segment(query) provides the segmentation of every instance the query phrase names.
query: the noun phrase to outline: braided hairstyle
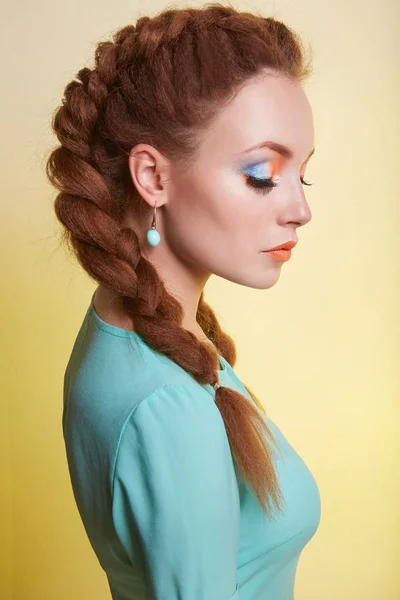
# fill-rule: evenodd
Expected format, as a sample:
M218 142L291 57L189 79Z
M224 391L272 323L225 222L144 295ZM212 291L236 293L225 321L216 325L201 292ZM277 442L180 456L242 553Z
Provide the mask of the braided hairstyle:
M200 383L214 385L218 380L219 361L216 349L233 368L237 360L234 341L222 331L214 312L201 295L197 311L197 322L212 344L199 341L194 334L182 327L183 307L167 290L159 273L142 254L137 232L122 223L127 205L139 216L147 205L137 192L128 168L128 156L133 146L140 143L150 144L185 169L195 161L197 145L212 119L250 77L256 77L265 67L301 82L312 72L309 63L304 63L304 50L299 37L281 22L210 2L201 8L167 9L151 18L145 15L114 33L112 41L98 42L95 52L95 68L81 68L74 80L66 85L62 102L53 115L52 128L60 143L48 156L45 173L58 192L54 204L56 216L62 225L62 240L91 278L118 294L124 311L132 318L136 331L150 347L174 361ZM268 440L276 442L262 415L267 413L249 387L244 385L255 405L243 394L222 385L215 391L215 401L223 419L233 458L244 481L250 485L266 515L271 513L272 503L282 513L280 500L285 501L278 482Z

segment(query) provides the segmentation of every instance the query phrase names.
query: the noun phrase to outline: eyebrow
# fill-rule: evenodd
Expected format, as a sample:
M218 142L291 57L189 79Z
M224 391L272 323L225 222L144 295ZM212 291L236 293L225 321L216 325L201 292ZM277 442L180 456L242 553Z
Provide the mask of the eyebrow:
M283 145L273 141L267 140L249 148L242 153L247 153L265 147L267 147L277 152L287 159L293 158L293 151L289 148ZM315 151L315 146L308 156L306 160L307 160L313 155Z

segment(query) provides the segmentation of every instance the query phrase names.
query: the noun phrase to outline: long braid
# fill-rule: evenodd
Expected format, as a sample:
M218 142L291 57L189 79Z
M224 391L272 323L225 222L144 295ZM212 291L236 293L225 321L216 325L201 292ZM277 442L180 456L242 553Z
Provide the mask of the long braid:
M152 18L145 16L118 31L112 40L99 43L95 52L95 68L82 68L75 79L66 86L63 100L54 117L53 128L61 145L49 154L46 174L59 192L55 201L55 214L64 227L64 239L85 271L97 282L117 293L127 314L132 317L136 331L150 347L174 361L200 383L214 385L218 380L219 359L212 345L199 341L194 334L182 327L184 311L177 299L169 293L155 267L142 255L139 235L122 221L128 202L140 213L144 206L129 174L127 158L132 147L142 142L151 144L186 166L192 164L202 129L242 83L266 66L273 67L301 81L308 73L308 66L303 65L300 41L286 26L274 20L238 12L233 8L215 4L201 9L167 10ZM269 514L273 503L280 512L283 498L275 470L269 441L276 443L262 415L264 408L249 388L245 386L259 410L245 396L232 389L222 386L215 391L215 400L224 422L233 457L243 478L253 489L263 509ZM222 331L214 312L201 294L197 312L197 322L222 356L234 367L237 349L231 337Z

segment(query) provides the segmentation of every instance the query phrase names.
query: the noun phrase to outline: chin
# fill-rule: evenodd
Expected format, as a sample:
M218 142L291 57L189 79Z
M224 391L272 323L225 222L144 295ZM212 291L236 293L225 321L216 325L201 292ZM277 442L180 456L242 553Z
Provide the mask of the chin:
M234 283L247 287L255 289L270 289L277 283L280 277L282 263L277 263L277 267L273 266L267 269L254 268L252 269L247 268L245 273L227 274L221 274L220 276Z

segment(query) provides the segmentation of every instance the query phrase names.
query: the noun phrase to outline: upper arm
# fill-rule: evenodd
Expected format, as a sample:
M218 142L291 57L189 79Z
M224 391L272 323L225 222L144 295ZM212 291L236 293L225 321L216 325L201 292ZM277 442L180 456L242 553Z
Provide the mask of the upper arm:
M222 418L212 398L196 391L196 386L166 386L159 389L139 404L126 423L120 441L113 479L113 517L116 533L134 565L144 561L153 597L162 600L238 600L239 596L236 582L240 516L239 494L232 457Z

